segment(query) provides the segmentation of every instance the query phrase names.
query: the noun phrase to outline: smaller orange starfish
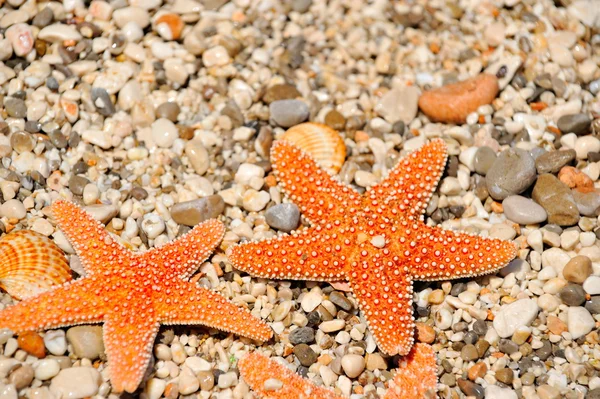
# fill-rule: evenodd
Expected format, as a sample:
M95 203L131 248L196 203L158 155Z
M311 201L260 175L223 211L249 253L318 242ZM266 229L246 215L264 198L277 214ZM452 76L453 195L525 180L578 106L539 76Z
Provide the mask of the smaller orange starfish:
M345 399L344 397L336 394L331 390L316 385L309 380L302 378L285 366L256 352L245 355L238 363L239 371L244 380L257 394L266 399ZM389 389L383 399L419 399L435 396L434 392L437 380L436 375L436 359L432 346L420 343L415 345L409 355L403 359L401 367L397 371L396 375L389 385Z
M137 254L126 249L115 241L97 220L82 209L67 201L59 201L52 205L52 211L58 225L66 235L80 257L86 276L25 300L0 312L0 328L8 328L16 333L33 330L41 330L79 324L104 323L104 342L110 367L110 376L114 391L135 391L142 379L151 357L151 349L160 324L200 324L262 341L270 339L273 332L264 322L254 317L246 310L236 306L220 295L186 280L210 254L223 237L224 227L218 220L209 220L196 226L184 236L161 247Z

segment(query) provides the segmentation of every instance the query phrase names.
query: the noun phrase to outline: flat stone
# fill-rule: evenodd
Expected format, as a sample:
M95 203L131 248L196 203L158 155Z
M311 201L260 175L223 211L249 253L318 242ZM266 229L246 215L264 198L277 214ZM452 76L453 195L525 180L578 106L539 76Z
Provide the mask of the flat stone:
M282 204L278 204L271 207L265 212L265 220L271 228L288 233L298 227L300 220L300 212L297 205L290 203L284 203Z
M406 86L408 87L396 88L391 90L384 94L375 106L375 111L388 122L392 124L402 120L405 124L409 124L416 116L418 109L418 101L420 93L419 89L414 86Z
M570 189L556 177L551 174L544 174L539 176L532 193L532 198L545 209L548 215L548 222L554 224L561 226L570 226L576 224L579 220L579 212Z
M102 378L99 372L95 369L91 367L74 367L61 370L57 376L51 380L50 391L57 397L76 399L81 399L87 397L91 397L97 394L99 387L102 382Z
M576 152L572 148L567 150L552 151L541 155L535 159L535 163L538 174L550 173L554 174L560 171L562 167L570 163L574 160L576 156Z
M525 190L535 181L536 175L535 161L529 152L521 149L511 149L502 152L495 161L489 170L486 176L486 184L488 191L493 198L497 200L502 200L511 195L519 194Z
M308 106L303 101L292 99L282 100L272 102L269 107L271 117L276 124L283 127L288 128L301 123L308 119L310 114Z
M221 215L226 205L220 195L211 195L209 196L194 200L182 202L174 205L171 210L171 216L176 223L188 226L194 226L209 219L215 218L220 215Z
M579 136L579 135L583 135L588 133L592 122L592 119L588 115L579 113L581 114L576 114L564 115L559 118L556 124L563 134L574 133Z
M544 208L530 199L517 195L506 197L502 202L504 213L508 219L516 223L524 225L541 223L546 220L547 214Z
M539 308L536 302L531 299L521 299L507 305L504 305L496 315L493 322L493 327L501 338L506 338L512 336L519 326L529 326L537 316Z
M103 330L102 326L77 326L69 328L66 335L68 342L72 345L74 353L80 358L86 358L92 360L104 355Z

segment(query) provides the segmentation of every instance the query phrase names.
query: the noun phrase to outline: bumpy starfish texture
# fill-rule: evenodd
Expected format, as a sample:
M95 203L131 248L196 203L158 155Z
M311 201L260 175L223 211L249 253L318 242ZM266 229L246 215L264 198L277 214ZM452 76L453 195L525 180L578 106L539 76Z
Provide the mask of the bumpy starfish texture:
M235 267L252 275L266 278L326 281L330 282L347 280L356 299L381 350L388 354L407 355L414 342L414 324L412 304L413 280L432 281L476 276L494 272L515 257L517 248L509 242L430 227L424 223L423 213L434 190L443 173L447 157L446 144L441 140L434 140L400 160L385 179L370 188L362 195L350 187L343 184L317 165L309 154L285 141L274 142L271 153L271 160L280 184L290 200L299 206L303 214L311 223L311 227L262 241L241 244L230 249L229 258Z
M271 329L263 322L216 293L185 281L210 254L223 237L224 227L218 220L210 220L196 226L184 236L159 248L140 253L133 253L116 242L97 220L82 209L67 201L59 201L51 206L54 217L80 257L86 276L25 300L0 312L0 328L8 328L17 333L32 330L40 330L80 324L104 322L104 342L110 367L110 376L114 392L135 391L142 379L151 357L151 349L160 324L199 324L262 341L268 340L272 335Z
M345 399L345 397L336 394L331 390L316 385L309 380L301 377L282 364L254 351L246 355L238 362L240 374L253 391L265 399ZM402 362L383 399L422 399L435 396L436 376L436 358L432 347L426 344L416 344L411 352Z

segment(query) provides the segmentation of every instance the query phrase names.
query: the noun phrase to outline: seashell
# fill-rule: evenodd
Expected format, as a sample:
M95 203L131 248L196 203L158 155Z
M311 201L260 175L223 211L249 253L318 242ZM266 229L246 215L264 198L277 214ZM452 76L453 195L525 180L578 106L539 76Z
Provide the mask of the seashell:
M317 162L321 166L333 174L337 174L343 165L346 157L346 147L341 137L338 132L324 124L314 123L309 122L297 125L287 130L280 139L291 142L310 154Z
M72 279L70 268L63 253L54 242L45 236L30 230L22 230L5 235L0 240L0 287L14 298L20 300L40 293L54 286L62 284Z

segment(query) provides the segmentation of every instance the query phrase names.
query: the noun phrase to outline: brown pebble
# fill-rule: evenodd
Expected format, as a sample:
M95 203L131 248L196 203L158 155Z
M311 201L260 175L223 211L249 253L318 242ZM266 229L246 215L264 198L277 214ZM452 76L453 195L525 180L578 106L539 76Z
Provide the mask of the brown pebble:
M566 280L575 283L581 284L591 275L592 271L592 263L589 257L583 255L579 255L572 258L565 266L563 270L563 275Z
M272 86L267 89L263 97L263 101L267 104L269 104L275 101L289 99L294 99L302 96L300 92L293 86L288 84L278 84Z
M466 361L471 361L475 360L479 357L477 348L473 345L472 344L468 344L463 347L461 351L461 358Z
M436 334L434 329L430 325L420 322L416 322L417 340L421 342L430 344L434 342Z
M477 349L479 357L483 357L485 354L490 345L489 342L483 339L479 339L475 345L475 346Z
M31 365L27 364L23 364L10 373L8 378L8 382L14 385L17 390L22 389L30 385L34 378L34 371Z
M478 378L483 378L485 375L487 371L487 365L483 362L479 362L469 368L468 373L468 377L471 381L475 381Z
M428 297L428 302L435 305L440 304L444 301L445 295L442 289L436 289L431 292Z
M40 359L45 357L45 348L43 338L36 332L24 332L19 335L17 340L19 348L23 349L26 352Z
M497 371L496 370L495 376L497 380L505 384L510 385L512 384L514 378L514 374L512 370L508 368L504 368Z
M334 109L334 110L329 111L325 117L324 123L333 129L338 130L344 130L346 122L346 120L344 116L338 111Z
M211 391L214 386L214 376L212 372L210 371L202 371L198 372L197 377L200 383L200 387L202 391Z

